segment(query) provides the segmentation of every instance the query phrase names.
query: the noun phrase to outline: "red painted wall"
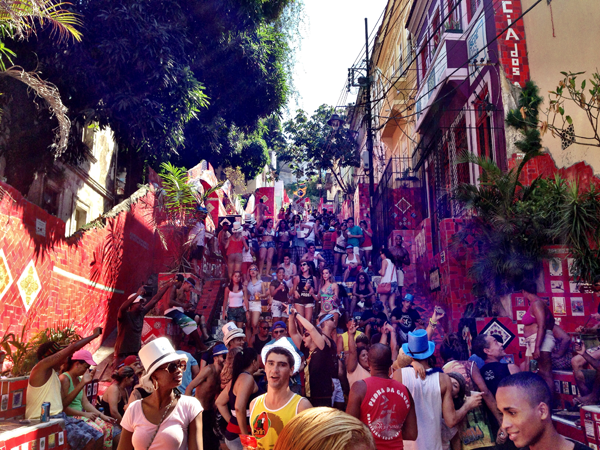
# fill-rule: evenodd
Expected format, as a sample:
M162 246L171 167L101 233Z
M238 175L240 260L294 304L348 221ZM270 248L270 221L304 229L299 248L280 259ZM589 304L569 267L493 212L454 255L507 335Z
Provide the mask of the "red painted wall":
M106 219L106 227L78 233L70 238L64 238L65 223L24 199L20 193L8 185L0 183L0 221L0 248L6 257L5 261L12 277L12 282L0 272L0 285L10 282L9 287L0 299L0 322L2 331L19 331L26 322L29 336L41 329L63 322L73 322L80 327L80 333L85 336L91 333L94 327L102 326L106 337L115 327L118 308L128 295L136 290L152 274L166 271L172 261L170 253L180 248L184 234L180 230L166 228L162 229L169 251L163 248L154 224L159 221L154 212L154 194L150 192L133 202L130 211L123 211L114 218ZM31 261L38 275L41 290L27 311L17 284ZM45 236L36 234L36 220L46 223ZM93 281L117 292L112 292L88 285L84 281ZM90 345L92 351L102 343L100 338ZM74 275L71 279L61 271ZM29 284L32 289L36 286Z

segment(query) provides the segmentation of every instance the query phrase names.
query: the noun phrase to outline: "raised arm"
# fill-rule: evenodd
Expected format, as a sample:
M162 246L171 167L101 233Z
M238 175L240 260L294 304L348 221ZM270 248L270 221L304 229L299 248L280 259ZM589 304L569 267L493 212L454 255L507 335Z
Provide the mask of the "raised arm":
M309 334L310 334L311 338L320 350L323 350L327 344L324 337L314 325L302 316L294 313L294 316L300 323Z
M89 336L71 344L69 346L50 356L41 360L35 365L30 374L29 379L30 384L35 387L42 387L48 380L50 378L52 369L59 364L65 362L67 358L93 340L99 337L102 333L102 328L99 327L94 329L94 333Z
M346 362L346 369L348 373L353 373L357 369L358 363L358 358L355 337L357 327L355 321L351 320L348 324L348 351L345 358Z
M130 307L137 298L138 296L142 296L144 293L144 286L141 286L136 293L137 294L129 297L131 298L129 298L123 302L119 308L118 315L118 319L122 318L123 313Z
M176 279L172 279L167 281L164 285L160 287L157 293L144 307L144 311L149 311L153 309L154 307L160 300L163 296L167 290L175 284Z
M288 321L288 327L289 325L288 333L290 337L296 346L296 347L300 348L302 345L302 337L298 330L298 326L296 323L296 317L298 317L298 313L295 308L292 308L290 312L291 312L290 317Z

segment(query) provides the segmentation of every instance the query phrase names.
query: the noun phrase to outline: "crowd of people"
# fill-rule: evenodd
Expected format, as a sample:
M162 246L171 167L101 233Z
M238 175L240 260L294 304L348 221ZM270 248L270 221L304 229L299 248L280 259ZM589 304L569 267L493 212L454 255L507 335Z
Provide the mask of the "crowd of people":
M154 296L143 286L122 304L118 313L118 332L113 380L95 406L86 399L83 387L93 378L94 357L82 348L101 334L101 330L63 349L52 343L40 346L37 364L31 373L27 397L27 418L39 418L42 402L51 402L50 416L64 418L71 449L248 449L413 449L424 450L497 448L580 450L588 448L559 436L552 424L552 356L560 330L545 302L538 297L534 283L523 282L523 294L531 306L523 319L528 358L536 361L535 374L506 360L502 342L496 335L480 334L470 344L457 333L436 334L446 313L437 306L428 317L416 306L414 293L403 292L403 268L410 264L410 255L397 234L392 247L373 250L370 227L364 222L336 221L327 215L300 217L281 211L276 221L266 218L258 229L251 216L245 223L224 224L220 237L229 268L223 299L221 340L212 343L205 323L188 300L188 292L196 287L193 279L178 275L162 285ZM194 354L179 350L168 338L158 338L142 347L141 338L144 317L168 291L169 304L166 313L180 327ZM580 344L574 346L573 363L599 365L594 353ZM600 389L598 382L583 394Z
M371 305L353 317L321 307L311 320L297 308L299 297L292 297L286 316L268 319L260 313L253 335L248 332L251 323L228 321L222 328L223 339L207 351L198 350L195 355L177 349L168 338L158 338L142 347L140 334L127 328L127 341L136 341L128 349L138 349L118 361L111 384L94 406L84 394L84 386L91 381L96 363L84 346L101 335L101 330L65 348L52 343L39 347L39 361L31 373L27 397L27 418L39 418L42 403L51 402L50 416L65 419L67 439L72 449L249 449L315 449L319 448L360 449L409 449L430 450L476 448L584 449L588 447L564 439L554 430L551 419L552 395L545 378L504 361L504 348L496 336L481 334L473 339L471 353L457 333L447 334L439 346L431 339L445 313L439 307L424 321L414 306L414 297L407 293L395 308L385 308L376 291L367 290L368 278L361 277L357 304L372 296ZM129 325L156 300L136 293L137 303L129 302L119 319ZM288 290L282 269L266 294L273 297ZM181 292L186 282L174 278L159 289L160 296L168 289ZM314 283L319 292L331 279L323 272ZM241 284L240 276L233 275L233 283ZM202 340L198 324L194 330ZM233 286L232 292L247 289ZM537 318L534 299L532 314Z

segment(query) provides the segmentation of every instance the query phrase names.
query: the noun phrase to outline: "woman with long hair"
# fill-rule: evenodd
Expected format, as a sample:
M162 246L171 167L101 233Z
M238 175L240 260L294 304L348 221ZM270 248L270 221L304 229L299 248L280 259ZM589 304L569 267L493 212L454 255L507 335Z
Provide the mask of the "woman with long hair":
M225 244L226 248L227 257L228 273L230 274L241 270L242 262L242 252L249 250L248 244L242 234L243 229L239 222L234 222L232 229L232 235L227 240Z
M284 253L289 251L290 245L291 236L289 232L288 224L286 220L281 220L277 227L277 264L281 264L283 261L283 257Z
M347 226L344 222L340 224L337 224L336 229L334 251L334 262L333 273L334 277L337 276L338 270L340 266L340 262L342 258L342 256L346 254L346 246L347 240L346 236Z
M140 350L139 355L146 372L141 381L145 388L152 392L148 397L132 402L126 410L121 423L123 430L118 450L161 450L165 449L196 450L203 448L202 437L202 415L203 407L195 397L182 395L177 388L181 383L187 364L187 355L177 353L167 338L160 337L147 344Z
M297 310L299 314L311 322L318 291L316 278L313 274L311 265L306 261L300 263L300 274L294 277L292 292L293 292L294 306Z
M321 303L321 313L333 314L335 327L337 326L340 313L339 306L339 287L333 278L332 271L329 267L325 267L322 271L322 285L319 291L319 296Z
M249 301L250 321L250 336L255 334L262 310L261 300L266 299L270 296L264 292L262 279L259 276L259 268L254 264L252 264L249 269L248 274L248 281L246 285L247 297Z
M315 407L303 411L288 422L279 435L273 450L377 450L370 430L358 419L339 410L327 407Z
M350 309L350 315L352 316L357 307L361 312L364 309L371 309L373 301L375 297L375 292L369 278L367 273L361 271L357 276L356 281L352 290L352 299Z
M107 388L99 402L108 416L109 416L116 420L119 425L121 421L128 403L128 394L127 389L133 385L135 374L133 368L124 365L114 372L111 377L113 380L112 384Z
M393 257L390 251L383 246L380 250L380 255L382 263L379 273L382 276L380 284L390 284L389 292L383 293L378 289L380 299L384 306L386 314L389 316L389 312L395 310L395 294L397 287L397 278L395 266L392 261Z
M240 271L234 271L231 276L231 280L229 284L225 289L223 305L223 311L222 316L223 320L234 321L238 328L243 328L243 324L247 322L248 300L247 293L242 284L242 275Z
M254 379L253 375L259 368L258 356L257 351L250 347L242 350L235 355L233 362L231 382L221 393L216 402L217 407L221 414L228 424L225 433L226 446L231 450L242 450L239 434L247 435L251 434L251 429L248 422L250 402L256 397L262 394L259 390L258 386Z
M95 365L90 352L85 350L79 350L72 355L68 360L66 364L66 371L59 376L61 384L61 392L64 408L64 412L69 416L74 416L87 424L90 428L87 433L95 439L103 436L103 450L113 450L113 444L118 443L118 432L115 433L114 423L114 419L106 415L99 412L89 401L83 390L86 383L82 382L82 378L86 372L90 369L91 364ZM77 392L75 396L71 394Z
M276 249L275 240L276 231L273 227L273 219L266 219L263 223L259 233L262 235L262 241L260 245L259 256L259 277L262 277L263 269L266 261L266 275L270 277L270 273L273 257Z

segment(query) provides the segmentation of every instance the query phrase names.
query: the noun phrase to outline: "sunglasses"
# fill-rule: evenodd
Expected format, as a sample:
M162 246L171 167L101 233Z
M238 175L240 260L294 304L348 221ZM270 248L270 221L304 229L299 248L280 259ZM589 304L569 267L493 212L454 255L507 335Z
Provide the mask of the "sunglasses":
M267 326L261 326L260 328L263 330L267 330L270 328Z
M303 264L302 262L301 267L308 267L308 264L304 263Z
M285 330L283 329L279 329L281 330L276 330L271 333L274 335L284 334L285 332Z
M171 374L175 373L180 368L182 372L186 370L188 364L184 361L179 361L177 362L172 362L167 365L164 367L160 367L156 370L166 370Z

